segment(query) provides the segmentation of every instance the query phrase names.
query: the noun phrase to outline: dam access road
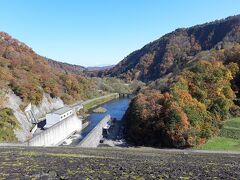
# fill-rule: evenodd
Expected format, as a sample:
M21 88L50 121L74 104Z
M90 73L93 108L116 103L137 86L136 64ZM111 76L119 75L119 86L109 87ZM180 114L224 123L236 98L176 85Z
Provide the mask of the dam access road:
M179 150L164 150L148 148L94 148L90 149L80 148L59 148L21 147L0 147L0 179L85 179L107 179L111 180L116 179L136 179L140 180L147 179L225 179L239 179L240 175L240 152L221 152L215 153L203 151Z

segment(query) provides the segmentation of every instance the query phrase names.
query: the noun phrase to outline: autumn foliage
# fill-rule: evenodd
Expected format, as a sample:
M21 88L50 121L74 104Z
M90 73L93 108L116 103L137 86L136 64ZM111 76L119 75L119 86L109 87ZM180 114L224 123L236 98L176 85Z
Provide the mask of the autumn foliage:
M181 28L169 33L154 41L146 45L142 48L130 54L114 67L108 71L104 73L109 76L113 76L130 80L137 79L146 82L162 78L166 75L173 72L179 72L185 67L187 63L191 62L196 55L202 51L206 51L215 48L219 49L224 48L229 44L237 42L240 42L239 38L240 30L240 15L229 17L228 18L207 23L200 25L195 26L188 28Z
M140 93L132 102L125 116L126 130L126 135L129 141L137 145L144 145L160 147L171 147L180 148L189 147L206 142L206 140L218 134L224 120L230 116L230 109L234 104L235 94L231 87L231 82L239 68L236 62L226 66L221 62L217 61L211 62L200 60L184 70L169 80L169 86L167 92L161 93L160 91L149 88Z
M218 134L222 126L223 122L231 116L240 116L240 75L239 71L240 65L240 16L236 15L225 19L187 28L178 29L170 33L163 36L159 39L148 44L141 49L132 53L117 65L106 73L111 76L117 76L128 80L139 79L148 83L148 88L141 89L139 93L134 99L125 115L126 133L126 137L129 142L137 145L141 145L161 147L171 147L180 148L189 147L204 143L210 138Z
M0 33L0 87L2 92L7 92L10 87L15 94L19 96L23 101L25 105L30 102L34 104L40 103L43 97L43 93L47 93L51 95L51 97L59 97L67 104L82 100L91 98L115 91L115 89L120 89L124 83L113 79L113 77L110 86L111 90L100 87L99 83L106 85L110 85L105 80L89 78L84 76L83 71L84 68L80 66L57 62L57 61L50 60L38 55L29 47L5 33ZM113 86L119 86L116 88Z

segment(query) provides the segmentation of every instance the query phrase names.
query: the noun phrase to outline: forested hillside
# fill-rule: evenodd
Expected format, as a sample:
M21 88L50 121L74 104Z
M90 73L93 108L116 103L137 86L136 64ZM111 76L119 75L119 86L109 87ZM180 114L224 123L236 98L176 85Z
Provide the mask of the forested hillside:
M49 93L53 97L59 97L64 100L65 103L71 103L77 100L87 99L93 97L101 95L101 93L108 92L108 90L100 88L99 84L105 84L99 82L100 80L84 77L82 71L86 69L81 66L72 65L51 60L38 55L29 47L7 34L2 32L0 35L0 81L1 91L6 91L9 87L13 90L15 94L21 97L24 102L32 102L33 104L37 104L41 101L43 92ZM116 83L125 84L120 81L115 81ZM111 91L114 91L114 87L112 87ZM117 87L119 91L121 88ZM113 77L112 81L114 81Z
M43 92L47 92L53 97L61 97L67 104L75 100L91 96L91 93L86 95L85 91L91 92L94 85L92 81L88 79L82 77L75 74L71 74L66 71L60 71L58 67L50 66L48 61L44 58L36 54L32 49L5 33L0 33L0 70L1 90L8 89L9 87L13 90L15 94L19 96L26 102L31 102L37 104L41 101Z
M190 63L193 59L199 52L209 50L213 48L224 48L233 43L240 42L240 15L236 16L233 16L222 20L218 20L213 22L195 26L190 28L184 28L178 29L170 33L165 35L159 39L155 41L148 44L141 49L134 52L129 55L113 68L106 72L105 71L105 75L111 76L115 76L129 80L138 79L147 82L151 80L155 80L168 74L180 70L186 66L189 61Z
M240 16L235 16L226 19L186 29L177 30L144 47L143 49L132 54L117 66L125 64L124 67L131 67L135 61L137 65L125 74L121 73L120 77L129 78L139 78L146 81L151 79L156 81L149 82L148 88L143 89L133 100L125 116L126 130L126 136L128 141L136 145L143 145L161 147L171 147L180 148L189 147L204 143L210 138L218 134L225 120L232 116L240 116L239 100L240 76L239 70L240 66ZM132 76L137 68L140 75L139 77ZM149 64L142 69L138 69L143 62Z
M45 59L47 60L49 65L53 68L58 70L58 71L71 73L76 74L81 74L82 72L88 70L84 67L79 65L74 65L67 63L65 63L57 61L47 58Z
M22 111L30 103L37 105L41 104L44 94L48 94L53 98L61 98L66 104L70 104L80 100L88 99L114 92L131 92L130 86L126 85L124 81L113 78L90 78L86 76L83 71L86 69L81 66L73 65L50 60L37 54L29 47L23 43L13 38L6 33L0 31L0 141L12 141L17 139L13 133L16 128L20 129L24 124L19 125L20 119L15 119L13 110L10 108L6 108L6 102L8 102L8 96L12 90L20 99L20 107ZM22 113L23 117L24 113Z

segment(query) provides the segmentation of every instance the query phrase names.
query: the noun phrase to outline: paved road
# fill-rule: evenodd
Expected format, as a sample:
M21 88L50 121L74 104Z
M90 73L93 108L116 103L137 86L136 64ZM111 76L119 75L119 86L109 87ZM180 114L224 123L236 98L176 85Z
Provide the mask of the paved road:
M25 179L37 178L38 179L46 179L50 178L61 179L133 179L215 179L240 179L240 154L233 152L229 154L225 153L211 153L203 151L199 152L191 151L167 150L163 150L140 148L119 149L115 148L99 148L95 149L73 148L44 148L10 147L0 147L0 177L3 178L14 179L18 177Z

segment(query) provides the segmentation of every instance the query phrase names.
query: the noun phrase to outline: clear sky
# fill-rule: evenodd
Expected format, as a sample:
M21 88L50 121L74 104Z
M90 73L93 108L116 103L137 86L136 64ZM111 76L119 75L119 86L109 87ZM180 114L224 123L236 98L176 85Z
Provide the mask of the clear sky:
M110 65L115 64L121 60L131 52L140 48L146 44L179 27L188 27L194 25L199 24L233 15L240 14L240 0L137 0L0 0L0 30L8 33L31 47L39 54L59 61L86 66L105 65Z

